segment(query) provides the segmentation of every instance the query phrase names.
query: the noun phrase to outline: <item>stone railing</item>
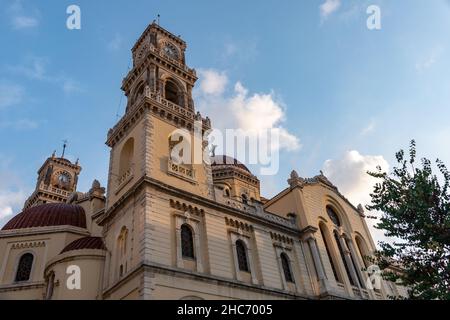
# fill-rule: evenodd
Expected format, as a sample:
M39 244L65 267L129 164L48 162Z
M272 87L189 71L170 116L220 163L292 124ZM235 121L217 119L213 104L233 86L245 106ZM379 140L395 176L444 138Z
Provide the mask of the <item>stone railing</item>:
M259 205L246 204L240 201L225 197L223 197L219 200L223 203L228 206L258 217L271 222L285 226L291 228L297 228L296 223L291 220L282 217L265 211L263 207Z
M119 176L117 181L118 189L122 188L122 186L128 182L128 181L132 179L133 175L133 171L131 167L129 169L124 172L121 176Z
M195 120L196 118L195 114L184 107L182 107L172 102L165 99L160 95L155 94L157 93L150 92L150 90L146 91L146 96L151 99L161 104L165 107L172 111L180 114L185 116L189 119Z
M196 183L195 178L195 170L190 166L179 164L174 163L170 158L168 161L168 173L174 175L183 179L187 180L192 183Z
M352 289L354 295L359 298L368 300L370 298L368 293L367 290L363 289L360 290L359 288L353 286Z
M67 197L70 195L70 192L64 190L59 188L54 187L49 185L44 185L46 184L42 183L41 182L40 189L48 191L62 196Z
M245 204L239 201L228 198L224 198L224 201L227 206L249 213L254 214L256 213L256 208L247 204Z

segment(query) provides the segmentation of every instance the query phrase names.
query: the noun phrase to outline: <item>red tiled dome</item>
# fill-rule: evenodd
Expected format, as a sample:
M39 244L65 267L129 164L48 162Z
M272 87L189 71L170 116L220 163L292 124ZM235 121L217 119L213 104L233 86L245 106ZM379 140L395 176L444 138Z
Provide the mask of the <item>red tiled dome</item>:
M212 167L219 166L232 166L237 167L246 171L249 173L251 173L250 171L244 164L233 158L225 155L220 155L211 158L211 165Z
M68 225L82 228L86 228L86 218L84 209L80 206L76 205L61 203L50 203L29 208L12 218L1 230L11 230L31 228L37 227L54 226Z
M76 250L87 249L93 249L106 250L106 248L104 244L103 239L99 237L86 237L75 240L68 245L62 250L61 254L67 252Z

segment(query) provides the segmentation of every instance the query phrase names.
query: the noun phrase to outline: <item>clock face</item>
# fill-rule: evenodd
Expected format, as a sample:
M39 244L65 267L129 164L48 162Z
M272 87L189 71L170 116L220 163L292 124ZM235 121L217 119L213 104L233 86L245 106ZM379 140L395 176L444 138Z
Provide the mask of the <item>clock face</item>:
M65 173L61 173L58 177L58 180L60 187L67 187L70 181L70 177L69 174L64 172Z
M176 59L178 58L178 52L176 48L172 45L171 44L167 44L164 48L163 50L165 55L169 57L169 58Z

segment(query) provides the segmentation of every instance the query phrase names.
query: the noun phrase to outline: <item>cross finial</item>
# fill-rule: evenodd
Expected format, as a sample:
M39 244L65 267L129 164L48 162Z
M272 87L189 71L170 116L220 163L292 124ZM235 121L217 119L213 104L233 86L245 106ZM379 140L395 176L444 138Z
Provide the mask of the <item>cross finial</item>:
M67 145L68 141L66 140L61 141L63 142L63 149L61 158L64 158L66 147L67 149Z
M160 24L160 14L158 14L157 17L157 23L159 27Z

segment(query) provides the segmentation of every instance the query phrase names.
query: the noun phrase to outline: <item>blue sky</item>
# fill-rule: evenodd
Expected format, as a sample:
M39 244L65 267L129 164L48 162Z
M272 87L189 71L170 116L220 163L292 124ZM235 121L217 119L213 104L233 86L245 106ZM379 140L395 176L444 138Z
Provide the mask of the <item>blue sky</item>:
M418 141L419 154L433 159L438 157L450 165L450 150L448 142L450 135L450 36L450 2L442 0L353 1L349 0L284 1L152 1L148 0L116 1L26 1L0 0L0 32L2 43L0 54L0 210L0 225L20 210L23 200L34 188L37 169L55 149L60 152L63 138L69 140L68 154L72 160L79 158L83 168L79 185L80 191L86 191L95 177L106 184L109 151L104 143L107 131L124 111L125 101L120 90L121 80L126 75L131 59L131 47L149 23L161 13L161 25L175 34L180 34L188 44L187 63L201 74L196 95L198 108L207 116L210 107L213 124L240 122L239 115L223 120L217 107L226 107L237 97L236 84L246 89L242 107L247 119L252 119L249 103L277 112L279 117L270 122L296 141L296 146L281 149L281 168L278 176L262 177L262 191L266 197L284 189L290 170L295 169L303 176L314 176L322 169L353 202L365 202L371 182L363 172L379 163L386 167L394 165L394 153L413 138ZM366 9L373 3L381 8L382 29L371 31L366 27ZM72 4L81 6L82 30L68 30L66 8ZM220 79L219 88L212 96L203 94L208 82Z

